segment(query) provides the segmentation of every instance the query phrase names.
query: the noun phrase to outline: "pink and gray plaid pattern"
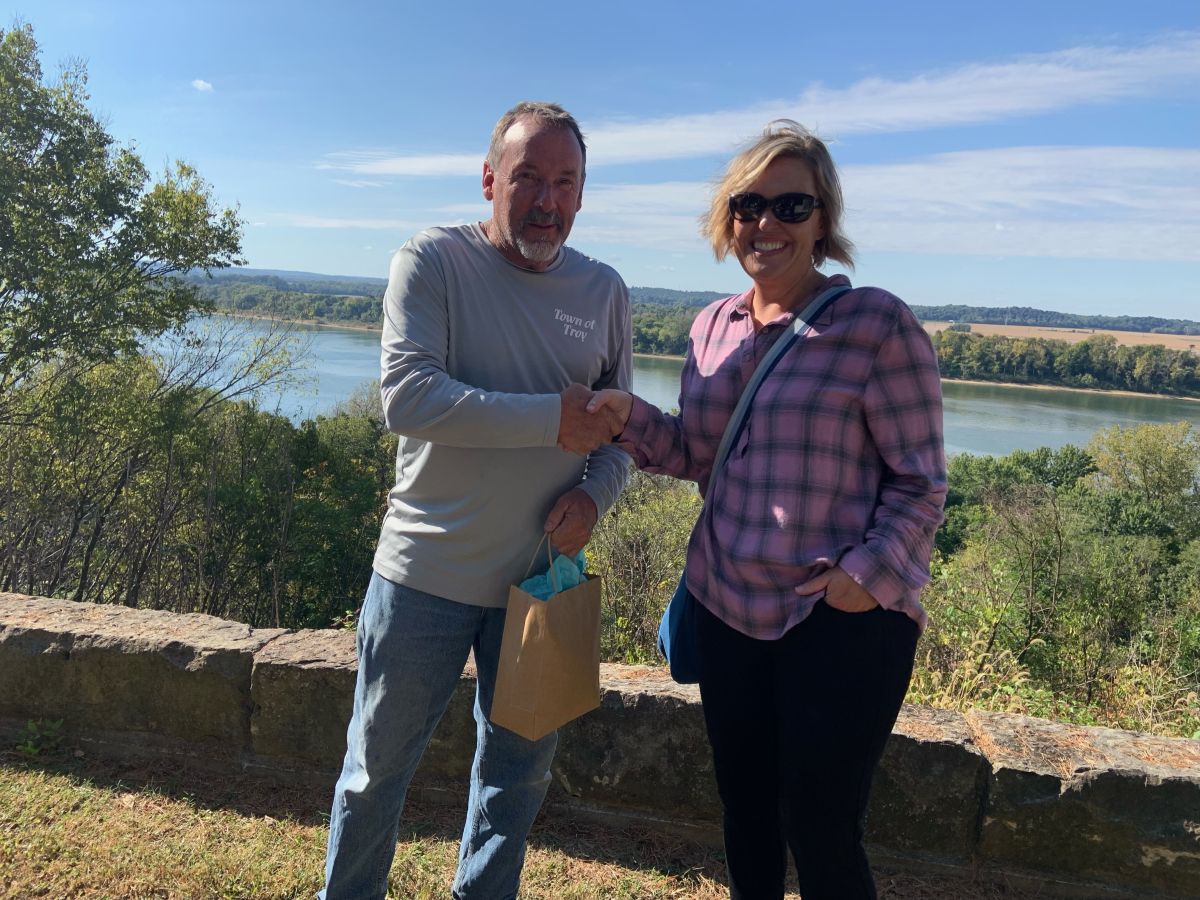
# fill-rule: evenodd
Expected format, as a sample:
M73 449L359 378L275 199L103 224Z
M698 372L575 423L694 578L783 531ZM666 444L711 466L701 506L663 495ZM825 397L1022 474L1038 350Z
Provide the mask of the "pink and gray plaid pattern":
M755 333L745 294L717 301L702 311L692 326L688 356L681 377L680 416L666 415L638 398L620 440L641 469L696 481L707 501L690 541L687 559L688 586L697 599L729 626L757 639L776 639L806 617L821 595L800 597L792 590L827 565L839 564L886 608L902 611L924 626L927 617L918 597L926 581L934 533L941 522L946 489L940 384L935 353L924 330L901 300L878 288L859 288L839 297L781 357L756 394L746 423L710 496L711 463L739 395L762 357L793 320L789 312ZM849 282L839 274L829 284Z

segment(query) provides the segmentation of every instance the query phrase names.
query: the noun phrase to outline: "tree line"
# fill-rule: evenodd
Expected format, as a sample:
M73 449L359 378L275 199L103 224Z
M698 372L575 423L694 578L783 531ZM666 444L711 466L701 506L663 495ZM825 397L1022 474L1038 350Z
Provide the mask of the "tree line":
M1112 335L1094 335L1078 343L1037 338L1014 338L946 330L935 333L933 340L942 377L1088 388L1111 389L1200 397L1200 357L1194 349L1176 350L1160 345L1119 345Z
M971 334L964 325L953 325L933 337L943 377L1099 389L1114 389L1185 396L1200 396L1200 359L1194 349L1176 350L1160 345L1119 346L1112 335L1094 335L1077 344L1054 339ZM270 275L251 278L225 278L209 283L196 282L199 297L219 311L242 315L264 315L283 319L376 326L380 325L382 284L363 283L354 294L294 290L294 283ZM698 307L674 295L686 292L663 292L657 289L635 288L632 316L633 352L656 355L683 356L687 351L690 328Z
M194 358L174 369L151 357L129 356L96 365L64 385L49 368L21 387L13 401L24 415L21 424L0 425L0 589L98 603L208 614L259 626L328 627L359 602L366 585L385 498L393 478L395 438L385 432L380 417L340 411L299 425L248 402L230 399L228 390L188 383L198 364Z
M362 325L379 328L382 320L382 288L377 293L351 294L303 291L265 285L257 281L222 281L213 283L197 282L199 297L217 311L237 315L259 316L291 321Z
M935 336L943 377L1197 396L1197 353L1156 345L1118 346L1111 335L1095 335L1080 343L1040 338L971 335L967 322L1009 321L1018 324L1200 335L1200 323L1145 317L1075 316L1022 307L994 308L913 306L914 311L923 321L957 320ZM218 310L237 315L259 315L291 320L379 327L381 320L382 279L326 280L322 277L239 273L235 270L212 280L191 276L200 298ZM690 292L634 286L631 290L633 351L641 354L685 356L691 324L699 308L722 295L712 292Z

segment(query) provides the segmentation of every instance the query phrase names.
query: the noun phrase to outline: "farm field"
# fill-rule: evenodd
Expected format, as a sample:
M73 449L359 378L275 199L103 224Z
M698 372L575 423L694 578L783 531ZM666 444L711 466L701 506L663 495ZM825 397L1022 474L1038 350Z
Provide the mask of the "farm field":
M1096 335L1112 335L1120 345L1163 345L1170 349L1184 350L1200 348L1200 336L1091 329L1076 329L1013 325L977 324L971 323L971 334L998 335L1016 338L1038 338L1050 340L1059 340L1075 343ZM944 321L926 321L922 324L929 334L944 330L952 323Z

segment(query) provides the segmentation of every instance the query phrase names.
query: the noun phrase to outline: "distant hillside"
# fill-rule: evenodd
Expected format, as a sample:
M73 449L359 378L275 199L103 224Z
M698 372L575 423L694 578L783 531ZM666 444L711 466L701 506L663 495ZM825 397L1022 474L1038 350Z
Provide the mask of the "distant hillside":
M194 272L186 279L201 286L201 294L219 309L235 313L276 315L285 318L378 325L381 315L379 303L387 283L385 278L335 275L285 270L239 268L215 271L212 278ZM1144 316L1110 316L1063 313L1027 307L980 307L964 305L913 305L913 312L923 321L952 321L961 323L1023 325L1058 328L1111 330L1167 334L1200 335L1200 321ZM711 291L687 291L634 285L629 289L636 319L646 328L653 327L664 332L664 338L651 341L641 352L679 353L679 338L686 339L686 328L694 311L727 294ZM663 315L671 319L669 326L659 320ZM671 339L665 339L665 331L672 332Z
M387 279L358 276L339 276L296 271L242 268L213 271L211 279L200 272L190 273L186 280L215 290L212 296L219 296L228 285L256 285L278 291L325 295L366 296L382 297Z
M316 273L240 268L214 272L212 279L196 272L186 279L199 286L200 295L218 311L236 315L269 316L289 320L376 326L381 322L381 301L386 283L385 279L350 276L333 276Z
M684 291L660 288L632 286L630 290L631 301L636 305L643 304L650 306L672 306L701 308L714 300L727 296L726 293L707 291Z
M337 275L291 270L268 269L248 267L238 267L216 270L211 273L211 279L201 271L195 270L189 273L188 280L198 282L213 280L219 281L238 280L279 280L295 284L307 283L322 284L331 282L386 284L386 278L380 277L349 275Z

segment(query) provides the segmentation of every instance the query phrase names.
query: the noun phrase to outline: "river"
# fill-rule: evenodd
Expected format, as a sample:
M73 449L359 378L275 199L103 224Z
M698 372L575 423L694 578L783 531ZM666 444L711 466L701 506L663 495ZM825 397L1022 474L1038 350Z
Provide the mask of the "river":
M943 381L946 452L950 453L1005 454L1015 449L1034 449L1041 446L1086 445L1095 431L1109 426L1189 421L1200 430L1200 402L1178 399L1117 395L1104 393L977 384ZM311 340L303 369L310 374L309 382L276 398L264 399L263 406L277 405L280 411L296 420L326 412L337 402L348 397L360 384L377 376L379 360L378 333L334 328L305 328L300 330ZM677 403L680 360L639 356L635 357L633 381L635 392L667 410Z

